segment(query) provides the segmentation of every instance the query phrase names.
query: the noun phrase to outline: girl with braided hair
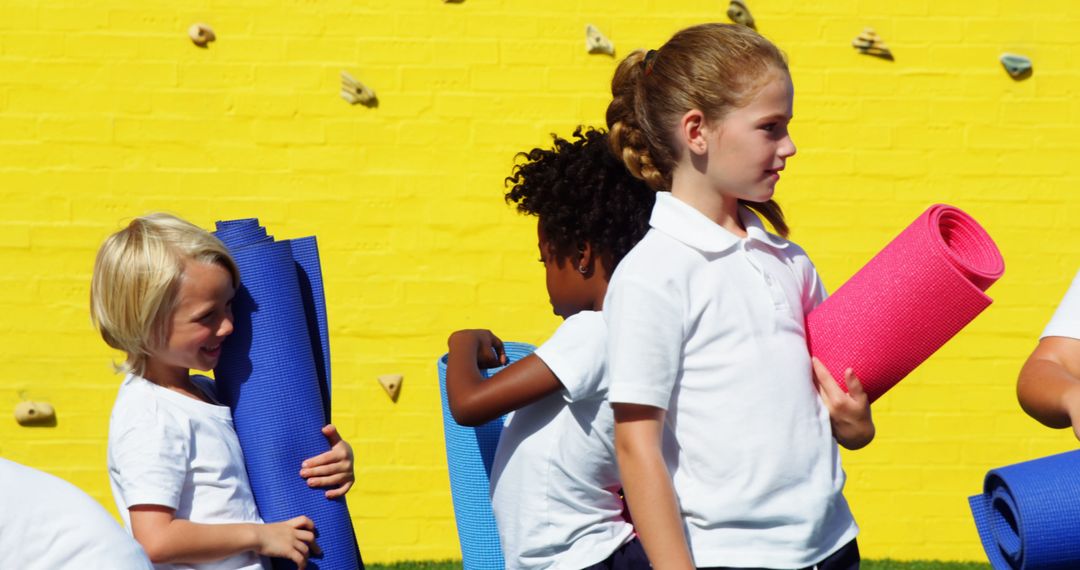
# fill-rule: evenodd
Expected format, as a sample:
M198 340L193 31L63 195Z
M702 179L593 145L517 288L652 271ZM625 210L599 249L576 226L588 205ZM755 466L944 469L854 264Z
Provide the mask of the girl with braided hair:
M578 129L571 140L556 138L552 149L532 149L514 170L506 200L517 204L518 211L538 217L538 244L553 312L566 320L536 352L484 380L479 369L507 364L502 342L488 330L461 330L450 335L446 384L450 410L458 423L476 426L513 411L501 435L491 471L491 499L507 569L542 568L609 570L648 570L649 563L624 512L614 451L614 417L605 397L607 384L604 372L606 333L601 311L608 281L620 260L648 230L648 216L656 195L648 186L631 176L610 151L603 131Z
M659 192L650 219L651 230L623 261L612 278L603 307L608 327L609 399L615 412L617 457L627 498L642 543L654 568L757 568L843 570L858 568L857 527L842 493L845 478L836 444L855 450L869 443L875 433L868 403L858 379L848 369L846 393L808 352L803 319L826 295L807 253L787 239L788 228L779 205L772 199L780 174L796 150L789 133L794 92L785 57L777 47L751 29L737 25L707 24L681 30L659 49L632 53L618 65L612 83L613 99L607 111L611 148L633 174ZM758 215L770 223L777 234L767 232Z

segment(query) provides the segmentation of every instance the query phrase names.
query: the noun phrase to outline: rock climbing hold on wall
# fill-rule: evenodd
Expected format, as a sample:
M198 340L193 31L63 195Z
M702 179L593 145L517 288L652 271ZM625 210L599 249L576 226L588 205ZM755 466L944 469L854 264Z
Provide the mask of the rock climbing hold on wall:
M366 106L371 106L375 103L376 99L374 91L354 78L346 71L342 69L341 74L342 85L340 94L342 98L351 104L362 104Z
M852 44L860 53L873 56L892 61L894 58L889 48L872 28L867 28L853 40Z
M55 411L52 405L45 402L23 401L16 405L15 410L15 416L16 420L20 425L27 426L32 426L55 425L56 420Z
M212 29L207 24L199 23L191 25L188 31L189 37L196 46L206 48L208 43L216 40L216 36Z
M612 42L601 33L597 28L590 24L586 25L586 41L587 53L594 54L600 53L614 56L615 50Z
M741 0L732 0L727 10L728 17L735 23L754 29L756 29L756 23L746 4Z
M1031 60L1025 56L1008 53L1001 54L1000 61L1011 78L1019 80L1030 77L1033 71L1033 65Z
M397 402L403 381L403 375L399 374L389 374L387 375L381 375L378 377L378 381L393 402Z

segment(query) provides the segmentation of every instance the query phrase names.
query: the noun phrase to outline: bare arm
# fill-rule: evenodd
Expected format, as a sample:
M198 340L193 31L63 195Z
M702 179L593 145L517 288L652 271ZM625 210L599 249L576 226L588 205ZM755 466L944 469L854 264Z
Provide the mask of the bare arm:
M153 505L137 505L129 509L132 533L153 563L193 563L217 561L247 551L253 551L261 555L291 559L301 570L306 567L309 548L313 543L314 537L312 520L302 516L279 523L267 524L244 523L232 524L201 524L174 517L175 510L163 506Z
M683 523L671 479L661 449L665 410L650 406L614 403L616 451L624 489L637 532L648 557L655 570L693 570L694 566L685 537Z
M1047 337L1042 339L1021 369L1017 385L1018 400L1025 412L1048 427L1057 428L1073 427L1075 433L1080 439L1080 340L1064 337Z
M452 334L448 340L449 350L446 383L449 406L455 420L461 425L478 426L542 398L563 388L559 380L538 356L531 355L512 364L486 380L481 373L481 368L489 368L505 364L506 357L502 342L488 330L462 330Z

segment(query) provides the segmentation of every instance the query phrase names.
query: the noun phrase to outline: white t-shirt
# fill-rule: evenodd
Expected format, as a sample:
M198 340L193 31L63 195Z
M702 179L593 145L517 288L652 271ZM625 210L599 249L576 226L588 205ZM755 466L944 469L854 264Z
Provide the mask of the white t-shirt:
M112 570L149 570L153 567L143 550L96 501L70 483L49 474L0 458L0 568L17 568L27 570L78 570L104 568Z
M603 561L632 538L633 528L622 516L622 502L617 492L621 488L614 451L614 421L612 411L605 399L607 388L604 372L606 335L603 317L599 312L585 311L567 318L550 339L534 352L562 383L564 389L511 413L507 420L498 445L491 474L492 502L507 569L538 568L579 569Z
M239 523L261 523L244 465L243 456L228 407L204 402L165 388L134 374L129 374L122 383L111 414L108 442L108 465L112 492L125 525L130 529L129 507L137 505L161 505L175 510L175 518L206 524ZM269 564L250 550L216 562L193 564L156 564L156 570L244 570L269 569ZM213 382L206 377L192 376L194 383L213 400Z
M1051 320L1043 332L1042 338L1054 336L1080 339L1080 271L1074 278L1070 288L1056 310Z
M618 266L610 283L603 313L608 321L610 402L648 405L666 409L663 451L685 524L688 541L696 566L796 568L815 564L853 539L858 531L842 492L845 479L828 412L814 388L804 326L806 314L826 296L814 266L799 246L766 232L754 212L742 207L739 215L749 235L742 240L669 193L659 193L650 221L652 229Z

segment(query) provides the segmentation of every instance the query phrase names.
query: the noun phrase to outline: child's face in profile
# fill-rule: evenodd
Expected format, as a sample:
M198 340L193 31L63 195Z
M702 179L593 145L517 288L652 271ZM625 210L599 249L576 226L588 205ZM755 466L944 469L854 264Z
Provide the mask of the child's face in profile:
M547 291L554 313L564 319L591 307L591 303L585 281L585 277L578 269L572 256L558 256L552 244L546 239L542 230L538 227L538 245L540 252L540 261L545 265Z
M181 373L186 377L188 370L193 369L205 371L215 367L221 354L221 346L224 339L233 332L233 320L231 304L235 291L229 271L217 264L188 260L185 264L183 277L180 282L176 307L172 314L165 346L153 352L148 360L147 375L155 372L168 375ZM166 378L149 378L162 383Z
M787 159L794 155L796 150L788 129L793 113L793 87L789 74L776 70L746 105L731 110L720 120L713 123L703 130L708 145L707 170L712 186L733 197L759 203L771 199Z

